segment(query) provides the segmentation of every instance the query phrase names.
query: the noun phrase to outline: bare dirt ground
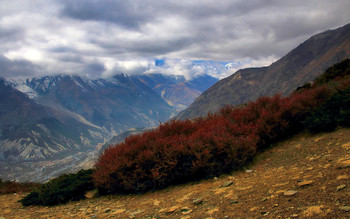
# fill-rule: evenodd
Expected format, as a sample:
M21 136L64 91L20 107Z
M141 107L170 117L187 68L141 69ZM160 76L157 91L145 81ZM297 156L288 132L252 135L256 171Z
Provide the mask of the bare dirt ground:
M53 207L43 207L37 206L24 208L17 201L27 194L0 195L0 219L19 218L167 218L303 218L350 218L350 129L340 129L331 133L323 133L316 135L311 135L303 133L282 142L259 155L245 171L236 171L229 175L225 175L218 178L169 187L163 190L139 195L131 195L123 196L119 195L94 198Z

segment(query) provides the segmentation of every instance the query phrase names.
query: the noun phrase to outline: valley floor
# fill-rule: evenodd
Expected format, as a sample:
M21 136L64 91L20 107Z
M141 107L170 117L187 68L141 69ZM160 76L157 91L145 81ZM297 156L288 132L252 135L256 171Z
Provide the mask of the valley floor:
M26 194L0 195L0 218L135 218L265 218L302 218L306 217L319 218L350 218L350 129L340 129L332 133L325 133L314 135L303 133L281 143L259 155L246 171L235 171L230 175L225 175L218 178L212 179L170 187L161 191L151 192L142 195L110 196L89 199L54 207L23 207L17 201Z

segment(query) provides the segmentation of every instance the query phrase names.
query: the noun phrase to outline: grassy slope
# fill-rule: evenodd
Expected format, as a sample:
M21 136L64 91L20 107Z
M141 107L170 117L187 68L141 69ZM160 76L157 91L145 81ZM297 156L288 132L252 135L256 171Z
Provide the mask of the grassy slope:
M219 218L228 218L265 217L264 216L273 218L282 217L304 217L308 216L315 217L340 218L350 217L350 211L341 210L341 207L350 206L350 129L339 129L335 132L312 135L303 133L281 143L257 156L250 168L254 171L250 173L243 171L234 172L230 175L225 175L219 178L170 187L166 189L141 195L113 196L100 197L49 208L45 207L32 207L24 208L17 201L25 194L9 195L0 195L0 217L11 218L19 217L24 218L45 218L49 217L62 218L89 218L94 215L98 218L127 218L131 217L140 218L204 218L208 217ZM289 190L299 191L292 196L285 196L284 192ZM203 199L202 203L198 205L193 204L193 199ZM311 181L309 185L300 188L299 183ZM232 180L233 184L227 187L221 187L226 183ZM345 185L344 189L337 191L337 186ZM186 215L185 206L189 209Z

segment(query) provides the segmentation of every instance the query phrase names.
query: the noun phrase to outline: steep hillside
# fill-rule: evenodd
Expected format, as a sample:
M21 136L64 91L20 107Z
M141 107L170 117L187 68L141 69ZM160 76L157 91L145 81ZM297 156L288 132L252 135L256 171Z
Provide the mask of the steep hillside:
M209 112L215 112L223 106L228 104L237 105L254 100L261 96L270 96L280 92L283 95L287 95L300 86L311 81L321 74L330 66L346 58L350 57L350 23L340 28L323 32L312 37L300 45L285 56L276 62L267 67L243 69L238 71L234 74L216 83L202 94L185 110L180 113L176 118L183 119L204 116Z
M162 190L141 195L116 195L89 199L48 208L35 206L23 208L17 201L22 198L25 194L0 195L0 217L11 218L45 218L49 217L60 218L204 218L208 217L215 218L303 218L307 217L316 218L345 218L350 217L350 176L349 172L350 164L350 129L339 129L335 132L312 135L304 133L276 145L258 156L248 169L236 172L216 178L175 186ZM91 198L91 192L87 195Z

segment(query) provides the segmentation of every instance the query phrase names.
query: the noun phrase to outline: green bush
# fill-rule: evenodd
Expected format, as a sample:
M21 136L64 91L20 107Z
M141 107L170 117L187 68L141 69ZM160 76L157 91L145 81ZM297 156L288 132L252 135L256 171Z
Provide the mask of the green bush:
M40 205L51 206L59 204L63 204L70 201L74 201L84 199L85 192L94 189L94 185L91 176L93 172L90 168L90 170L82 170L75 174L66 174L62 175L57 178L51 180L47 183L43 184L41 187L35 190L21 200L20 201L23 206L36 205Z
M325 131L330 131L334 130L338 126L350 127L350 88L343 91L340 91L332 96L330 100L329 100L323 104L313 112L312 112L310 116L305 119L305 127L310 131L314 133Z
M346 75L350 75L350 59L346 59L341 62L334 65L326 70L326 72L314 80L314 86L318 86L326 83L330 81L338 78L342 78L346 76Z

